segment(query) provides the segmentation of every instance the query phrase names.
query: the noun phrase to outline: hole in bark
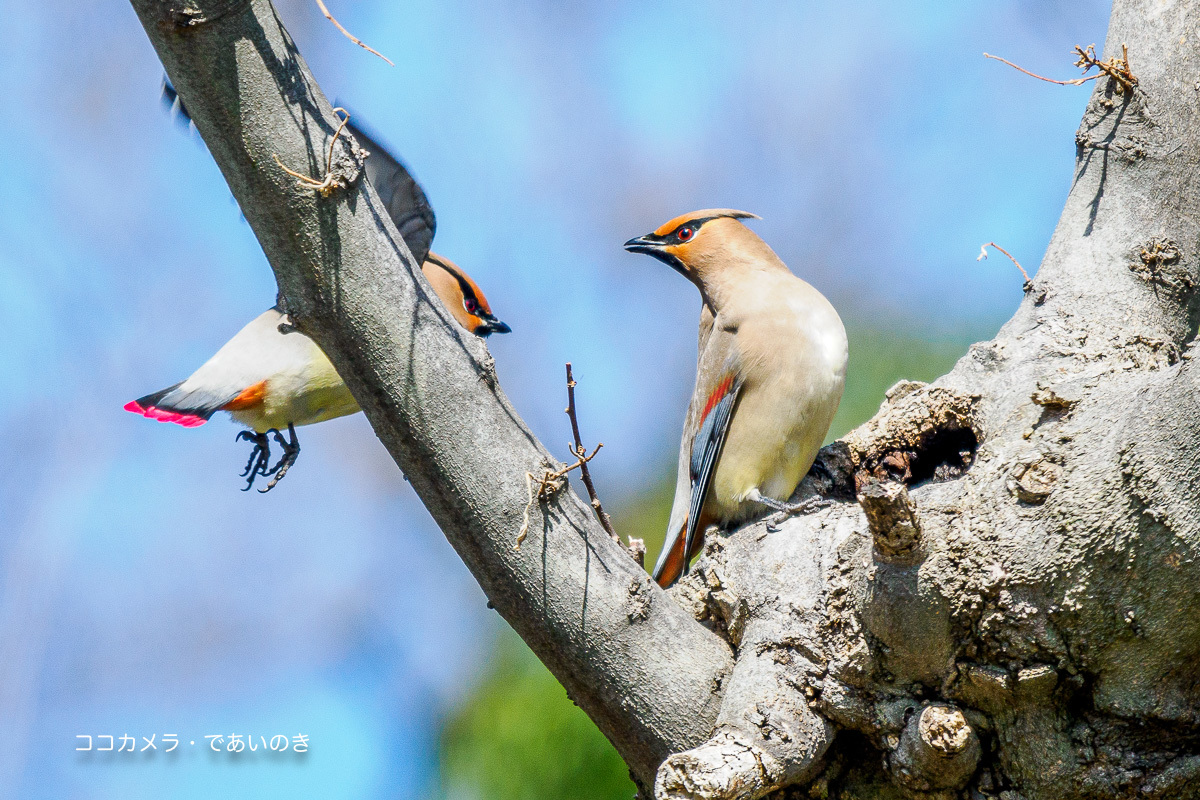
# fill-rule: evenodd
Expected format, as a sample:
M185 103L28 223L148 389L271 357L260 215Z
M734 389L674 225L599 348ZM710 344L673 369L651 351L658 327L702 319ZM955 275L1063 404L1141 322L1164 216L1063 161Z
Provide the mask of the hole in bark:
M854 474L856 493L860 493L870 480L899 483L912 487L925 483L949 481L962 477L973 464L981 435L975 421L975 405L979 398L939 387L923 387L902 395L889 397L875 418L847 437Z
M911 467L911 477L908 481L910 486L925 482L938 482L952 480L962 476L972 465L978 444L975 432L969 428L935 430L923 449L915 452Z
M964 475L973 463L979 440L974 430L965 424L931 428L922 432L911 447L897 448L886 452L865 470L872 476L878 479L900 482L912 487L925 483L954 480Z

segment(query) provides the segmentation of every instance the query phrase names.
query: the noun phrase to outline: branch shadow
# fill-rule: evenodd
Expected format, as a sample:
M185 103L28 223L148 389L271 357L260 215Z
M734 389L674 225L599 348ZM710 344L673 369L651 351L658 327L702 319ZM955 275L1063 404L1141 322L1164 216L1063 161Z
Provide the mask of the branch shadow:
M1122 92L1120 106L1114 104L1106 109L1095 121L1089 122L1090 107L1083 120L1083 128L1076 136L1079 166L1073 179L1072 188L1085 176L1097 152L1101 152L1100 174L1098 179L1096 191L1089 205L1088 223L1085 228L1084 236L1090 236L1094 228L1100 204L1105 192L1111 146L1115 141L1122 122L1133 98L1135 90ZM1099 141L1092 139L1091 133L1107 121L1111 126L1107 134ZM1111 102L1115 93L1111 79L1104 90L1105 100ZM1114 120L1112 116L1114 110L1116 115ZM1092 104L1099 102L1093 99Z

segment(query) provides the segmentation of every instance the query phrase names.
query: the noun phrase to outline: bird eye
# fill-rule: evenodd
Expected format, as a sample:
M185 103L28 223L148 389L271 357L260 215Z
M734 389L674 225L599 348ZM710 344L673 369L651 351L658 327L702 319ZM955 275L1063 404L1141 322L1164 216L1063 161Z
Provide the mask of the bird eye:
M478 313L479 309L479 304L472 298L464 298L464 307L467 312L474 315Z
M675 236L681 241L688 241L694 234L694 230L689 226L680 229Z

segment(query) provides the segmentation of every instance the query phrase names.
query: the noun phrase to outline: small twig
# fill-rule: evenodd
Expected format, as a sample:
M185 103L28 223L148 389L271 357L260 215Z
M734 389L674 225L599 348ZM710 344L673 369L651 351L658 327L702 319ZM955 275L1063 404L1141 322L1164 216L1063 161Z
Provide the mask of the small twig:
M582 442L576 412L574 390L576 385L572 373L572 365L568 362L566 366L566 373L568 396L568 406L565 412L569 416L574 440L574 446L569 448L574 455L581 458L586 452ZM581 477L589 496L591 505L600 523L613 540L620 543L620 538L614 529L610 517L603 509L585 462L581 462L580 467ZM604 445L600 443L597 450Z
M326 19L333 23L338 29L343 34L353 42L382 59L390 65L395 66L392 61L357 38L353 35L336 20L329 11L322 0L316 0L318 6Z
M345 181L332 171L334 148L343 129L349 120L349 114L344 108L338 107L333 110L336 115L339 111L343 116L329 146L327 165L324 178L319 181L290 169L283 164L277 154L272 154L278 166L287 174L297 179L298 185L302 187L314 189L324 197L329 197L340 188L344 187Z
M998 245L994 242L989 242L981 246L980 254L977 258L977 262L988 258L987 247L993 247L1011 260L1021 273L1024 279L1026 285L1031 284L1031 279L1019 262L1006 250Z
M1099 71L1095 74L1068 80L1057 80L1036 74L1006 59L984 52L984 57L1002 62L1025 74L1040 80L1059 85L1079 85L1106 75L1116 83L1118 92L1131 89L1138 84L1138 80L1130 71L1127 45L1122 44L1123 57L1100 60L1095 53L1095 45L1093 44L1085 48L1076 45L1073 51L1077 57L1075 66L1082 68L1085 72L1094 67Z
M566 484L565 477L572 469L581 468L599 452L604 445L600 442L589 456L586 451L575 454L579 457L576 462L556 471L546 469L540 478L529 472L525 474L529 499L524 512L523 522L516 541L516 549L519 549L524 540L527 536L530 519L530 513L535 502L542 503L547 502L556 494L564 488ZM537 490L534 489L534 482L537 482Z
M1101 74L1097 74L1069 80L1058 80L1038 75L1010 61L1001 57L992 55L985 52L984 57L1002 62L1025 74L1040 80L1060 85L1080 85L1086 82L1101 77Z

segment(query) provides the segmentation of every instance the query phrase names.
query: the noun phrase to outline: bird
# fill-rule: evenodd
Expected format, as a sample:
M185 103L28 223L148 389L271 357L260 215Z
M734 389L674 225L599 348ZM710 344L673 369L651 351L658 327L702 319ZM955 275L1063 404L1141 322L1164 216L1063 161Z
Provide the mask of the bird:
M844 387L849 350L844 327L834 307L818 290L791 272L770 247L741 221L758 216L733 209L706 209L676 217L649 234L625 242L626 251L650 255L676 270L699 288L703 303L700 317L696 382L685 419L678 463L676 488L664 546L651 575L665 589L688 572L691 559L700 551L708 526L728 527L768 510L796 513L808 504L787 502L812 465L834 418Z
M247 427L236 436L254 444L242 476L248 479L244 491L251 489L258 475L270 479L263 493L275 487L297 459L300 450L295 428L359 412L360 408L327 356L311 338L296 330L278 304L251 321L187 379L127 403L123 409L156 420L191 427L202 425L218 411L228 411L235 421ZM495 316L481 289L458 265L430 250L437 222L422 188L403 165L357 125L346 125L369 153L363 169L434 291L460 326L479 337L511 332L511 328ZM273 467L270 463L271 437L283 453Z

